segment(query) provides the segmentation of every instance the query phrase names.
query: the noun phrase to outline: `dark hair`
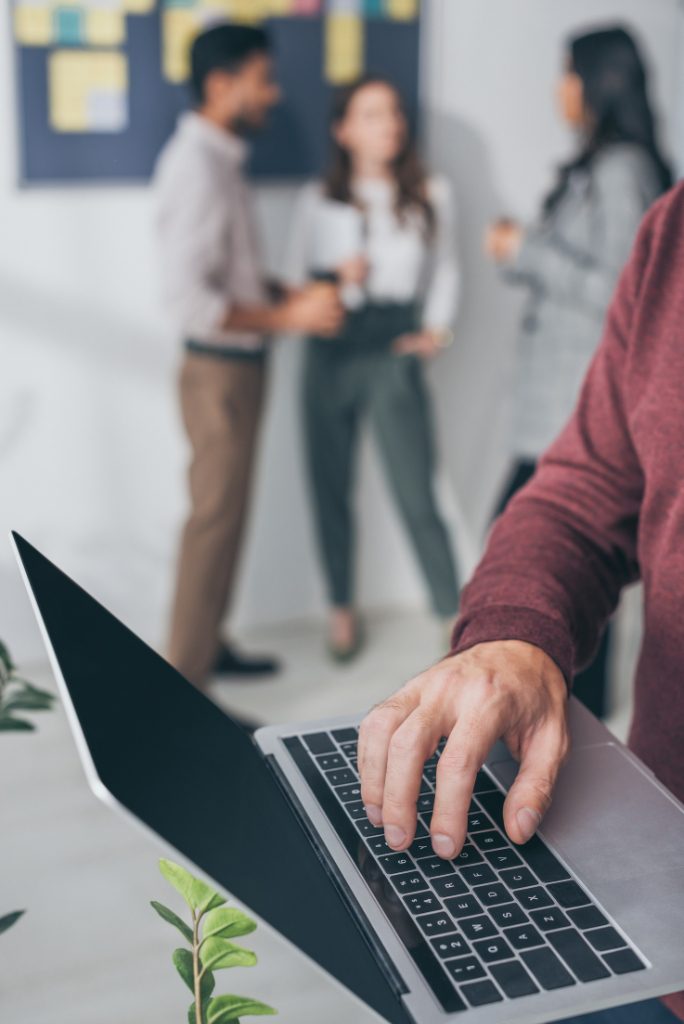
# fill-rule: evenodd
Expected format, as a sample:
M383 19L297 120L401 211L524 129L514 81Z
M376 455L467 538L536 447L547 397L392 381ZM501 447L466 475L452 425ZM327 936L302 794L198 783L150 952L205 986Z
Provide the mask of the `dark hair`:
M420 159L413 139L407 135L406 143L393 162L392 167L397 184L396 213L402 220L410 210L418 210L424 215L427 233L433 233L435 217L434 211L428 195L426 172ZM346 203L355 204L352 192L352 165L349 153L333 136L331 162L324 181L326 194L329 198ZM396 94L403 109L403 100L396 86L385 77L370 74L362 77L352 84L337 90L334 97L331 118L332 127L340 124L344 119L355 96L364 88L374 85L385 85Z
M575 159L561 167L558 181L545 202L545 213L551 212L566 191L571 174L575 169L588 167L594 158L605 146L619 142L628 142L639 146L650 156L660 181L662 191L666 191L673 183L672 171L657 142L656 120L648 96L648 71L636 41L629 31L621 27L613 27L573 37L569 42L570 70L578 75L582 81L585 107L589 116L588 132L583 149Z
M270 37L265 29L258 27L227 24L219 24L205 31L196 37L191 50L191 86L195 100L201 103L204 99L204 88L206 79L211 72L216 70L237 71L252 55L268 52L271 47Z

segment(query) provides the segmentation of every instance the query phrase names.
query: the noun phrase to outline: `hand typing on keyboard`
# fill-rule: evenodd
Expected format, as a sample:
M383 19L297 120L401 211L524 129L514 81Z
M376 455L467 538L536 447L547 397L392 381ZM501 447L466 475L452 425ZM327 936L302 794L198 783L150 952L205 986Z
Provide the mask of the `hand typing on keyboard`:
M520 641L500 641L480 645L442 661L407 683L395 695L373 709L361 725L358 748L362 798L369 821L384 828L387 845L400 852L411 845L416 831L417 807L425 762L434 754L442 737L448 738L436 768L436 790L430 822L431 844L437 856L451 860L461 850L465 841L469 808L477 773L494 742L501 737L521 766L504 804L504 824L511 841L523 844L533 835L549 805L558 770L568 750L567 709L567 687L559 668L542 650Z

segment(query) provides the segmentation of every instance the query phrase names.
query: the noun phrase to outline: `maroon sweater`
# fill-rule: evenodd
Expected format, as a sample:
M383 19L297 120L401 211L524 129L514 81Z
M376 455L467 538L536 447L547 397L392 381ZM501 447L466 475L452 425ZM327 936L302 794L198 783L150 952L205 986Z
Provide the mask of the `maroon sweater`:
M607 316L604 337L591 366L571 420L543 458L534 479L514 498L493 529L484 558L463 595L462 610L452 641L456 652L486 641L517 639L537 645L553 658L568 680L590 660L624 585L642 578L645 592L645 630L635 687L635 710L629 740L631 747L679 799L684 801L684 331L684 183L663 197L647 214ZM665 1000L672 1011L684 1021L684 992Z

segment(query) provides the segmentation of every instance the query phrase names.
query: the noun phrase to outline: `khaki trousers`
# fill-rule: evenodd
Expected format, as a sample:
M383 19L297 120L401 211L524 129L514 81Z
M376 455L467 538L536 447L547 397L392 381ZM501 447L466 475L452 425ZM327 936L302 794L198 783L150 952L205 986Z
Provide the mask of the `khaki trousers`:
M232 593L247 507L265 383L265 363L262 359L234 357L223 358L187 353L180 373L180 397L183 421L192 447L192 456L189 474L191 510L182 533L169 647L169 660L191 682L201 685L209 674L220 647L220 630Z

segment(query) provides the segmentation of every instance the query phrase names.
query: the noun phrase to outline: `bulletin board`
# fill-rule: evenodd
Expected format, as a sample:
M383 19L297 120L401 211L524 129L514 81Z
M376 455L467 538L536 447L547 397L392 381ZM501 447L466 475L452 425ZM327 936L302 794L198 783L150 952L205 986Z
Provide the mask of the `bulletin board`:
M315 175L323 168L328 150L328 119L332 89L370 71L387 75L398 85L413 120L418 108L420 0L10 0L16 58L21 181L27 184L145 181L151 175L158 152L172 130L179 114L188 104L188 56L192 39L203 28L222 21L268 25L273 35L278 75L286 99L273 113L268 130L255 141L251 172L259 178L294 178Z

